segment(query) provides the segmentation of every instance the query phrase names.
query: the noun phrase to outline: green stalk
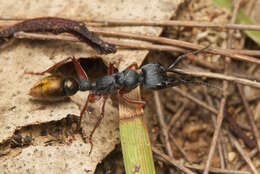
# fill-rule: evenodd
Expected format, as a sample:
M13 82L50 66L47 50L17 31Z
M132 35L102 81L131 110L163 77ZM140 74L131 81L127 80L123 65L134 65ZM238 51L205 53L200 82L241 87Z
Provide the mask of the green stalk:
M146 126L145 125L143 115L144 117L144 112L142 108L138 108L137 105L133 105L125 102L125 101L120 100L119 108L120 120L120 131L121 143L123 155L124 163L126 174L155 174L155 171L150 143L150 142ZM128 94L126 96L132 99L136 99L140 100L140 91L139 87Z

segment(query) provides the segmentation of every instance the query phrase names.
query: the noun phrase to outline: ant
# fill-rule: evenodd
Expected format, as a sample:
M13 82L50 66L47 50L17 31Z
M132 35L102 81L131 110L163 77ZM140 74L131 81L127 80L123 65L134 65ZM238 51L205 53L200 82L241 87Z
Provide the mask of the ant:
M70 77L65 77L57 74L45 77L45 78L35 84L31 89L29 95L42 100L49 100L60 99L74 95L78 91L89 91L89 95L83 108L80 113L80 117L78 127L79 131L81 128L81 121L89 103L94 103L102 98L103 98L103 103L101 106L101 112L96 124L90 134L88 139L91 146L90 154L93 146L92 142L92 138L95 131L100 124L104 116L105 110L105 104L109 96L118 92L121 98L126 102L135 104L139 107L143 107L145 105L145 101L137 100L123 96L140 85L147 89L154 90L158 90L189 83L195 83L210 86L206 83L196 81L188 80L184 77L191 76L177 70L173 69L182 59L191 55L195 55L210 47L208 46L199 50L187 53L180 56L169 66L167 68L157 63L143 65L138 69L137 63L134 63L129 66L123 71L114 73L114 69L112 64L109 65L108 75L98 78L95 82L91 82L83 68L77 59L73 57L67 58L59 62L42 72L25 72L26 74L37 75L42 75L46 73L54 73L61 66L70 61L73 63L79 80L78 81ZM173 76L167 76L168 72L173 74Z

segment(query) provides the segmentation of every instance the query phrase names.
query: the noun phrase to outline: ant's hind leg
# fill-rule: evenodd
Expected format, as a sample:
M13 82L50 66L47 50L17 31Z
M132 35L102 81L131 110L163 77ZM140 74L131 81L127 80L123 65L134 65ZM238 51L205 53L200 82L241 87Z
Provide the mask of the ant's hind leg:
M84 80L89 78L88 77L84 70L76 58L72 57L69 57L55 64L46 70L41 72L33 72L27 71L23 72L26 74L35 75L44 75L46 73L55 73L59 67L63 65L69 61L70 59L74 65L75 68L78 76L80 80Z
M24 74L37 75L44 75L46 73L50 73L54 72L61 66L68 62L71 58L70 56L69 58L67 58L57 63L45 70L41 72L35 72L29 71L25 71Z
M129 92L130 91L123 90L125 89L120 89L119 92L121 98L125 101L129 103L139 105L137 106L141 108L147 103L145 101L132 99L125 96L123 95L125 94Z

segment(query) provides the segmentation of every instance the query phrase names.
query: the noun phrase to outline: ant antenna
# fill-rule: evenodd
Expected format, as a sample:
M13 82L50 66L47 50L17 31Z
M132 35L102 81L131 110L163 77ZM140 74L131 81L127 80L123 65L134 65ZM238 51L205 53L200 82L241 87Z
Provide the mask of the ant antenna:
M195 51L189 52L180 56L178 56L176 60L167 68L167 70L171 69L177 65L182 59L187 57L191 55L195 55L201 52L210 47L210 45L207 46L201 49Z
M189 81L183 79L179 79L179 78L177 79L183 83L189 84L190 83L191 84L200 85L208 87L214 88L222 92L223 94L224 90L223 89L215 85L210 84L205 82L199 81L191 81L193 80Z

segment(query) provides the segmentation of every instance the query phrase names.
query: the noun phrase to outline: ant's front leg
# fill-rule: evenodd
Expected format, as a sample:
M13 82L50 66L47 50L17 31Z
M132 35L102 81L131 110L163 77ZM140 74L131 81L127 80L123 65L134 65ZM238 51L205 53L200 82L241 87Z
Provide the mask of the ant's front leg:
M135 70L139 69L138 68L138 66L136 62L133 63L126 68L126 69L130 69L134 67Z
M95 131L99 126L104 117L105 109L105 105L107 100L109 96L108 95L104 95L103 98L103 104L101 106L101 112L97 122L96 122L95 126L92 130L90 134L88 139L91 146L89 154L91 154L93 147L92 138Z
M89 103L94 103L99 100L102 96L101 95L93 94L90 93L88 96L88 97L83 108L80 113L80 117L78 126L78 130L82 129L81 128L81 124L82 120L84 114L87 109L88 103L91 102Z

